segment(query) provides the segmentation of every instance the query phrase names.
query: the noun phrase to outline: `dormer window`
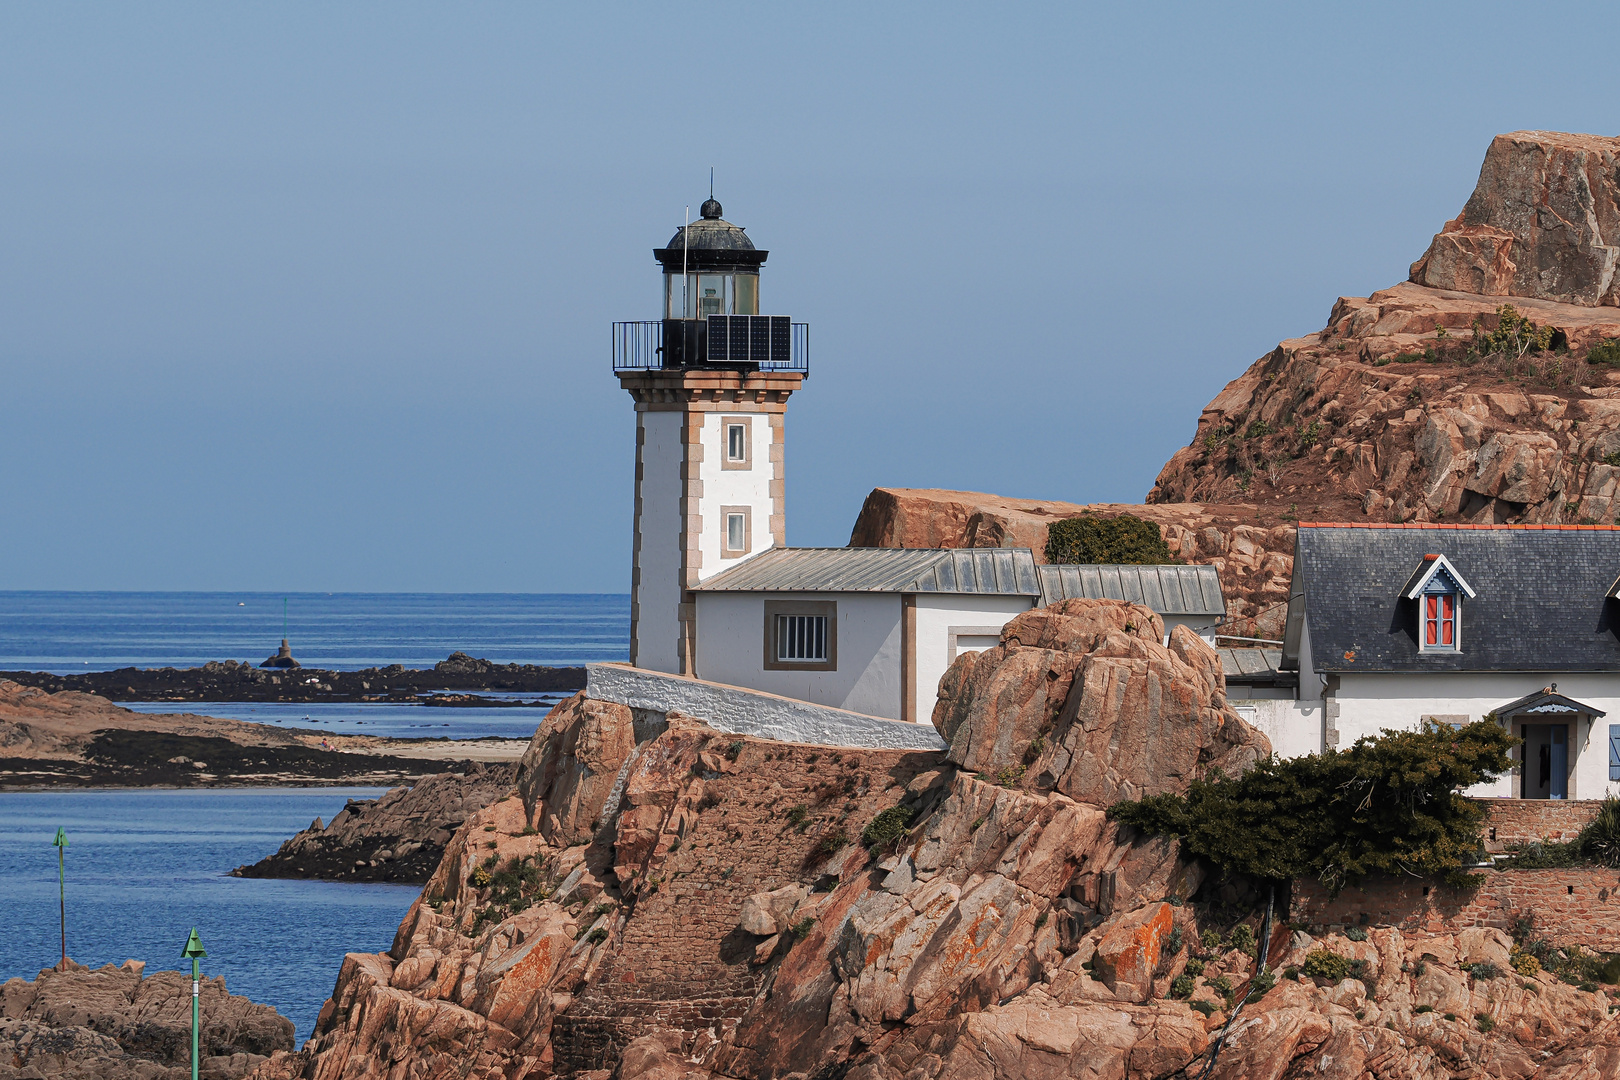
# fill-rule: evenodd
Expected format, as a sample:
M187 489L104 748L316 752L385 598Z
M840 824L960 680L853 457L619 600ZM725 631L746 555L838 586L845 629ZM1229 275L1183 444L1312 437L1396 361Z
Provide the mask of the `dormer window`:
M1458 641L1457 596L1455 592L1425 593L1422 599L1423 609L1421 647L1425 650L1456 650Z
M1427 554L1402 591L1405 598L1417 601L1418 611L1417 638L1420 652L1458 652L1461 646L1461 612L1463 598L1473 599L1475 593L1454 566L1441 554Z

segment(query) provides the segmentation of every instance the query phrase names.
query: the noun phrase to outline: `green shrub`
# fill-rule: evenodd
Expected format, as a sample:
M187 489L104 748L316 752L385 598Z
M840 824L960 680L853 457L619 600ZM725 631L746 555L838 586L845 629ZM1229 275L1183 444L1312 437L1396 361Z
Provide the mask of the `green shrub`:
M1178 999L1184 999L1189 998L1196 985L1195 980L1191 975L1183 974L1176 977L1172 982L1169 989L1169 996Z
M1257 954L1255 931L1248 923L1239 923L1232 931L1230 941L1231 946L1244 954L1252 957Z
M1297 980L1301 973L1300 967L1291 965L1283 970L1283 979L1290 981Z
M1337 983L1350 976L1351 970L1351 961L1347 958L1327 950L1320 949L1311 951L1307 956L1301 970L1306 976L1316 978L1325 978Z
M1587 362L1594 365L1611 366L1620 366L1620 339L1608 339L1592 347L1587 356Z
M1620 866L1620 798L1609 796L1603 802L1596 816L1582 830L1575 843L1586 860L1610 867Z
M905 836L915 812L912 808L896 805L877 814L862 832L862 841L871 850L881 849L889 846Z
M599 943L607 939L609 935L607 929L599 927L590 931L587 935L587 939L591 944Z
M1189 1002L1189 1007L1207 1017L1213 1014L1217 1011L1217 1007L1214 1003L1201 999Z
M1268 423L1262 419L1252 421L1244 435L1246 439L1262 438L1272 433Z
M1357 740L1350 748L1295 758L1263 760L1235 779L1217 772L1191 783L1184 794L1167 793L1112 805L1107 816L1149 834L1179 836L1184 854L1204 856L1226 872L1273 882L1314 876L1332 892L1369 873L1437 875L1454 885L1474 884L1465 871L1478 850L1484 810L1459 791L1509 770L1512 737L1491 718L1458 729L1436 727L1423 731L1390 731Z
M1434 1009L1433 1005L1427 1004L1419 1005L1414 1008L1414 1014L1432 1013Z
M1511 962L1513 969L1522 976L1531 977L1542 970L1541 963L1535 956L1515 948L1512 953Z
M790 926L789 931L795 938L800 939L807 937L814 927L816 920L812 917L807 916Z
M1175 925L1167 936L1165 946L1165 953L1172 956L1180 952L1183 946L1185 937L1183 928Z
M849 838L842 829L835 829L821 837L816 846L815 850L818 855L831 855L846 846L849 842Z
M1233 992L1233 988L1229 978L1225 975L1221 975L1211 982L1207 984L1210 988L1225 996L1229 997Z
M1111 519L1085 515L1056 522L1049 527L1046 555L1048 562L1063 564L1167 564L1175 562L1157 524L1126 514Z
M1300 429L1300 448L1301 452L1308 450L1319 441L1321 433L1321 424L1316 420L1312 420Z
M1268 967L1262 969L1251 981L1250 988L1246 1000L1252 1001L1258 1000L1271 990L1276 985L1276 974Z
M1369 935L1365 928L1358 926L1353 926L1346 930L1345 937L1352 942L1364 942L1368 940Z
M1449 1013L1444 1014L1444 1019L1448 1021L1454 1021L1458 1020L1456 1014L1447 1012Z
M1476 980L1492 980L1503 976L1502 970L1492 962L1486 961L1470 965L1467 970L1470 976Z
M1190 958L1185 967L1186 973L1194 977L1202 975L1205 969L1205 965L1203 961L1196 958Z
M790 808L786 815L786 819L790 825L802 832L807 828L809 821L809 810L807 805L799 804Z

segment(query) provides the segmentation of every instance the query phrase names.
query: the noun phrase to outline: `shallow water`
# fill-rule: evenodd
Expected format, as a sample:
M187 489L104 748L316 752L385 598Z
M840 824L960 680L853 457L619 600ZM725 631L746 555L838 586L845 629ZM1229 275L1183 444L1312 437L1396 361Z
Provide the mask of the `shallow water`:
M376 798L382 788L187 790L133 790L0 793L0 887L5 916L0 921L0 979L33 976L59 959L58 856L51 842L58 826L66 827L67 951L74 960L94 967L131 958L147 961L147 970L180 969L179 952L191 927L196 925L208 954L203 972L225 977L229 991L272 1005L295 1022L299 1042L308 1037L322 1003L330 995L345 951L386 951L400 920L420 890L415 886L237 879L227 871L265 856L317 816L329 821L350 798Z

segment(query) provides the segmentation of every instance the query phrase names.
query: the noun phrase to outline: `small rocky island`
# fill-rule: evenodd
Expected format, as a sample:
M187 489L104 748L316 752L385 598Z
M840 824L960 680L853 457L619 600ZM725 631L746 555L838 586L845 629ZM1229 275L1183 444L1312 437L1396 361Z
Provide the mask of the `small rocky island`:
M585 668L495 663L457 651L428 669L410 669L397 664L351 672L306 667L267 669L247 661L213 661L196 668L123 669L67 675L44 672L0 672L0 678L53 693L68 691L93 694L111 701L358 703L496 705L533 703L476 699L475 692L531 694L570 693L585 686Z

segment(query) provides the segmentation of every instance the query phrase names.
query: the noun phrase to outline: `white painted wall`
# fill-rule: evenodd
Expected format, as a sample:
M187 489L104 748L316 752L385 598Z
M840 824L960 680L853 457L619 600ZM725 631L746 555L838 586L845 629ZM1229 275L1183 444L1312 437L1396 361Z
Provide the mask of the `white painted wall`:
M1352 673L1342 675L1336 697L1339 702L1340 748L1347 748L1363 735L1376 735L1383 729L1415 730L1423 715L1458 714L1476 721L1494 709L1556 682L1559 693L1607 713L1594 722L1571 722L1569 798L1594 799L1620 794L1620 783L1608 781L1608 724L1620 722L1620 674L1522 673ZM1469 790L1468 795L1512 797L1516 794L1518 778L1510 775ZM1564 722L1561 716L1549 715L1545 723Z
M700 438L704 449L698 473L702 483L699 510L702 521L700 537L701 564L698 575L700 581L738 564L747 556L722 559L724 523L720 507L743 505L751 507L751 555L767 550L780 541L769 532L772 509L770 486L774 467L770 460L771 431L769 414L738 411L731 413L704 413ZM725 469L725 420L737 416L748 416L750 420L750 469Z
M1039 599L1031 597L940 594L916 594L916 692L917 722L928 724L937 699L939 682L950 664L948 629L953 626L1002 627L1018 614L1031 608Z
M639 544L635 598L640 605L636 627L637 665L670 673L679 672L679 607L682 590L680 577L681 485L683 413L673 411L636 413L642 434L640 495L641 513L637 521Z
M1323 720L1324 704L1322 700L1299 701L1273 698L1255 699L1230 698L1229 702L1243 718L1266 735L1271 742L1274 754L1282 758L1292 758L1320 752L1323 747Z
M697 598L697 677L707 680L750 688L879 717L898 719L901 714L901 597L896 594L846 593L698 593ZM835 601L838 606L837 671L764 670L764 605L766 600Z

